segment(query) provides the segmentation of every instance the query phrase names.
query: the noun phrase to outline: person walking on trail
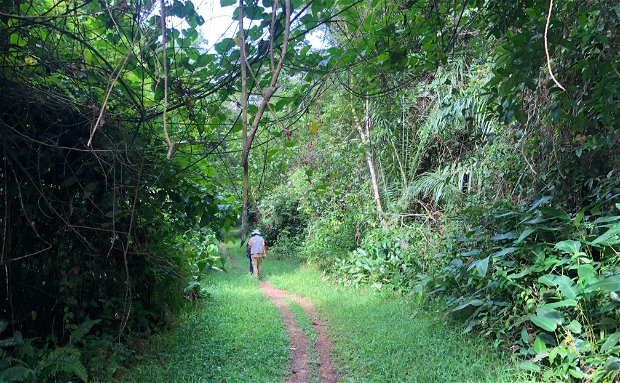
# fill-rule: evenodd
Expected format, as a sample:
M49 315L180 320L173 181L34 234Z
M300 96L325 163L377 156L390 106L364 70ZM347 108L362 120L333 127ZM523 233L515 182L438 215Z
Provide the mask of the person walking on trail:
M266 258L266 248L264 238L260 234L260 230L254 230L251 234L251 238L248 243L248 247L250 250L251 256L251 260L253 271L253 275L258 278L260 277L260 264L262 259Z

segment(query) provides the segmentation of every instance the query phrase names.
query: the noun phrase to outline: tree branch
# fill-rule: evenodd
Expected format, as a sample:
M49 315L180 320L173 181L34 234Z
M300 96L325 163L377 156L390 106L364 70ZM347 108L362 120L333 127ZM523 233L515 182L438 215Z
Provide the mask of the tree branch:
M547 62L547 66L551 77L555 84L561 89L565 92L565 89L558 81L554 75L551 65L549 52L548 45L548 32L553 6L553 0L550 0L550 4L545 27L544 36L544 44Z

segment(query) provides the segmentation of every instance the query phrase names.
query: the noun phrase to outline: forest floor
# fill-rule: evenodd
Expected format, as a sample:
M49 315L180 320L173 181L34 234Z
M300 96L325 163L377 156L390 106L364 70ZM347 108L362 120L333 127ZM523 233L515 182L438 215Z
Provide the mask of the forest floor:
M463 329L446 324L445 308L439 303L413 304L410 299L388 292L334 285L316 269L298 262L268 258L263 263L263 280L258 281L248 274L249 263L236 246L228 246L232 253L227 272L210 273L205 279L204 287L209 297L185 315L175 329L152 340L140 363L136 365L122 378L122 382L228 382L276 383L397 382L512 383L533 381L512 365L508 356L494 352L487 340L461 334Z

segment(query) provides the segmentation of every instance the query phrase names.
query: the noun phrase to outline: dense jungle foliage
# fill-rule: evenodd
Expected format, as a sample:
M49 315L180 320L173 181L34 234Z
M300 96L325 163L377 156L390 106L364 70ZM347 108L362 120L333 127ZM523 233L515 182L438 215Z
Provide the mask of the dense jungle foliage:
M620 6L611 1L411 0L376 1L350 0L220 0L233 13L229 28L208 36L201 28L209 23L204 2L135 0L3 0L0 9L0 237L0 382L111 381L130 363L146 337L174 324L175 317L205 294L198 281L227 266L218 245L227 230L238 224L245 202L251 225L264 231L274 256L300 258L315 264L340 283L400 291L416 302L433 299L448 302L448 317L516 355L521 367L550 382L613 382L620 379L620 136ZM245 189L242 153L249 151L249 189ZM237 31L242 13L245 33Z

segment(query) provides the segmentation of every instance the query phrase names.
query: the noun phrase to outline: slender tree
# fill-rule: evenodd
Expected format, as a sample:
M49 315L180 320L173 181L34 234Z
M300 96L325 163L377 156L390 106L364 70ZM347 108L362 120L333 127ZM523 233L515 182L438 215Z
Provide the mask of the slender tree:
M245 242L248 226L248 201L250 192L248 159L252 144L258 130L261 119L267 108L271 109L269 103L278 88L277 82L283 67L290 35L291 13L291 7L290 0L285 0L284 5L285 19L285 23L279 61L275 64L275 41L278 36L276 32L278 0L275 1L272 8L272 18L270 30L270 61L271 79L267 88L261 90L246 56L245 49L245 34L243 31L243 0L240 0L240 29L239 42L241 47L242 87L245 91L242 90L244 101L242 102L243 126L243 144L241 165L243 169L243 190L242 225L242 242ZM247 129L247 77L248 71L253 78L262 98L255 115L249 132Z

